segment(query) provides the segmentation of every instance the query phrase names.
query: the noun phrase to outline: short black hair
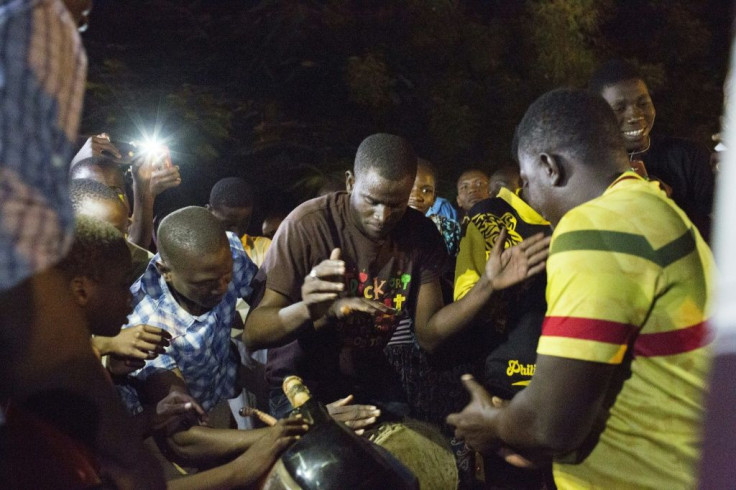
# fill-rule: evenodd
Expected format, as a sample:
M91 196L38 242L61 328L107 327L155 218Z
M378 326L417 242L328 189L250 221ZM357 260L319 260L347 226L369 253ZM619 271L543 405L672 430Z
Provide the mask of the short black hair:
M76 163L70 168L69 173L70 179L76 179L86 174L88 170L94 167L101 167L118 168L120 164L109 158L102 156L93 156L81 160Z
M416 176L417 156L412 146L404 137L383 133L378 133L365 138L361 143L357 151L354 164L354 172L356 177L370 170L374 170L382 177L386 179L397 180L404 178L409 175Z
M215 183L210 192L209 203L214 208L228 207L235 208L243 207L244 208L253 206L254 198L252 187L243 179L238 177L228 177L220 180Z
M114 264L120 264L131 267L131 255L124 237L119 230L107 222L87 216L77 216L75 223L75 234L73 243L66 257L58 264L58 268L64 272L70 278L81 276L89 277L95 280L99 280L103 271L108 270Z
M624 60L618 59L613 59L604 63L597 68L591 76L588 85L588 89L594 93L601 94L605 88L623 81L634 80L644 80L638 68L633 64Z
M72 205L74 212L78 213L85 202L89 200L106 201L112 201L121 202L118 194L112 189L101 183L91 179L73 179L69 185L69 192Z
M477 172L482 174L487 178L485 179L490 179L490 175L488 171L482 169L480 168L474 167L472 168L468 168L464 170L460 173L458 177L457 182L459 182L460 178L464 175L471 172Z
M573 154L584 163L594 165L600 159L619 153L625 154L625 148L616 117L609 105L601 96L586 90L574 89L556 89L543 95L531 104L517 128L517 145L519 153L536 154L542 153L557 154L563 151Z
M420 157L417 160L417 167L421 167L425 169L435 180L436 182L437 178L437 173L435 168L433 164L429 161Z
M175 211L165 217L161 222L158 229L158 249L165 262L172 268L186 267L186 260L194 256L217 252L223 245L227 246L228 242L225 228L219 220L213 216L211 212L204 207L190 206Z

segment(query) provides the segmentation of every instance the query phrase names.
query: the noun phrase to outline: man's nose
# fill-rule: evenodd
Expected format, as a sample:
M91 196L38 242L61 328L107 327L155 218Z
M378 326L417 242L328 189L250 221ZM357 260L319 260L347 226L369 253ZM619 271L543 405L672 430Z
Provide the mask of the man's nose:
M632 104L627 107L625 113L625 117L626 115L627 120L632 122L643 118L643 112L636 104Z
M384 205L380 205L375 208L374 213L374 218L381 224L386 222L390 214L390 209Z

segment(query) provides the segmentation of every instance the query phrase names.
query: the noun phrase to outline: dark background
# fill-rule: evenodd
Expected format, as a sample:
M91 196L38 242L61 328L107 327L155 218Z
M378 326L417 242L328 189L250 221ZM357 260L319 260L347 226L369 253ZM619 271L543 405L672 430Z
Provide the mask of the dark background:
M82 133L89 135L106 131L116 140L128 141L155 132L166 139L181 170L184 184L158 198L159 212L186 204L205 204L212 184L224 176L240 175L255 185L260 196L259 217L268 209L291 207L314 194L328 178L342 179L362 138L376 132L390 132L409 137L419 154L438 167L440 194L454 201L454 183L463 169L478 167L489 171L509 160L512 131L530 102L542 93L560 85L583 87L594 67L611 56L635 61L645 74L657 108L656 132L696 138L712 147L711 134L718 132L731 35L732 3L726 0L576 0L374 1L96 0L88 31L83 35L90 63Z

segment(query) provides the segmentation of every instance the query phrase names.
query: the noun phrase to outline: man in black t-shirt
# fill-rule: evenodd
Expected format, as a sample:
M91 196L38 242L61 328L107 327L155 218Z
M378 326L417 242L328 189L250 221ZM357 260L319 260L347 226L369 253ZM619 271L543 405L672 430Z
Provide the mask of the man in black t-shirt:
M410 144L401 137L377 133L365 139L358 148L353 171L347 173L347 193L335 193L303 203L285 219L275 237L262 268L267 276L266 289L262 300L246 319L244 340L249 349L269 347L267 373L272 389L272 410L277 417L289 410L288 405L275 403L283 375L300 374L319 400L327 402L352 393L358 403L372 403L395 415L407 415L409 410L401 369L391 368L383 351L389 340L415 343L428 353L437 351L481 313L481 307L495 291L508 287L542 270L547 243L539 235L505 251L495 250L486 272L462 301L444 307L439 280L447 256L441 237L432 222L416 211L407 207L416 172L417 158ZM414 367L408 359L406 369Z
M603 97L614 111L619 122L621 132L633 169L643 177L661 181L668 194L686 213L707 241L710 233L715 177L710 164L710 153L705 146L696 142L681 138L650 135L656 113L647 85L635 66L620 60L610 60L599 67L589 80L589 89Z

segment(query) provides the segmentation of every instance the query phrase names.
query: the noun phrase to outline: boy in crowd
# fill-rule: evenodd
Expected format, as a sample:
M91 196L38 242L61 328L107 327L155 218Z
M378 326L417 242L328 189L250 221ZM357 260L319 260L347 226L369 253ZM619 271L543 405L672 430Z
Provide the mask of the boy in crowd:
M468 325L460 335L461 355L480 362L478 369L483 386L499 398L507 401L528 385L534 373L536 358L536 349L546 309L545 294L546 276L543 272L520 284L498 292L483 310L484 314ZM513 184L519 180L519 169L508 166L494 172L491 179L499 185L493 197L480 201L471 208L461 242L455 270L454 301L460 301L480 281L497 241L503 238L502 249L509 248L539 233L548 236L552 233L551 225L523 200L523 191ZM549 471L531 471L514 467L495 454L488 454L485 459L486 484L502 485L507 481L513 481L516 488L542 488L544 477L551 478Z
M127 213L127 209L114 189L93 179L79 179L71 180L69 188L70 197L75 215L90 216L106 222L112 225L125 236L127 236L130 220ZM133 267L130 279L130 285L143 273L153 255L148 251L126 240L133 262Z
M222 223L226 230L234 233L240 238L246 253L256 266L260 267L272 240L264 236L251 236L247 234L253 212L254 198L252 187L242 178L234 177L229 177L220 180L211 188L209 202L206 206L218 220Z
M159 228L159 251L144 274L131 288L136 305L128 320L128 329L143 324L162 328L171 334L170 344L165 353L147 362L144 368L132 374L139 389L122 389L123 397L131 413L141 412L141 402L156 403L173 389L191 394L208 413L218 402L236 396L241 388L238 375L240 359L230 340L230 328L236 313L235 304L238 297L250 301L256 293L254 279L257 269L247 256L238 237L226 232L221 222L205 208L192 206L174 212L163 219ZM196 464L210 464L214 460L231 457L245 450L265 435L285 434L291 437L304 431L297 419L290 419L275 428L244 430L220 429L201 425L197 419L191 419L167 430L165 441L174 458ZM359 406L345 415L354 418Z
M180 185L181 181L178 166L162 166L145 156L138 157L132 162L133 189L133 207L130 203L126 191L125 166L112 158L102 155L98 155L74 161L70 169L70 179L88 178L104 184L113 189L124 203L128 212L132 217L130 225L130 235L128 239L133 243L145 249L150 248L153 236L154 202L157 196L166 190ZM163 156L159 158L168 158L168 156Z
M268 278L263 299L247 318L244 339L250 347L270 347L268 365L273 395L277 394L281 376L296 373L303 377L318 398L326 400L360 389L360 399L381 405L396 415L407 415L409 408L400 378L416 367L411 360L404 359L404 365L389 367L383 348L390 342L388 353L401 343L412 344L416 341L431 353L458 332L445 326L448 322L472 321L477 310L466 316L462 306L448 305L444 310L439 278L447 256L442 240L431 222L407 205L416 174L417 157L409 143L400 136L377 133L365 139L358 148L353 171L347 173L347 193L335 193L304 203L285 220L264 266ZM504 267L510 263L513 254L536 256L531 267L515 270L522 278L540 271L544 262L532 245L546 246L538 240L526 241L506 254ZM464 300L471 304L485 302L494 289L485 281ZM285 413L289 407L274 395L272 409L277 414ZM495 281L497 290L521 279L516 276Z
M413 208L429 217L435 224L443 238L449 255L454 258L457 255L461 232L459 222L438 214L428 214L436 199L436 171L429 161L419 158L417 164L417 171L413 187L410 194L409 203L409 207Z
M469 169L461 174L457 182L457 204L463 217L463 224L468 212L477 202L490 197L489 190L489 178L487 173L479 169Z
M505 188L515 194L521 187L518 165L504 164L493 172L490 177L489 184L489 193L490 197L497 197L501 188Z
M131 262L125 241L120 233L108 223L84 216L78 216L75 231L75 240L69 254L58 266L69 280L70 289L78 306L82 309L90 327L90 332L96 339L100 336L111 337L117 335L131 309L131 297L127 279L130 273ZM296 439L283 422L272 430L272 434L261 441L256 441L250 449L228 464L173 482L172 488L211 488L216 485L231 486L247 485L253 482L267 470L281 451ZM134 418L135 427L142 436L152 430L161 430L176 424L183 417L190 414L206 420L206 414L197 401L184 391L173 389L152 409L148 409ZM131 369L116 370L114 362L108 369L114 378L128 373ZM59 407L53 407L58 417Z

